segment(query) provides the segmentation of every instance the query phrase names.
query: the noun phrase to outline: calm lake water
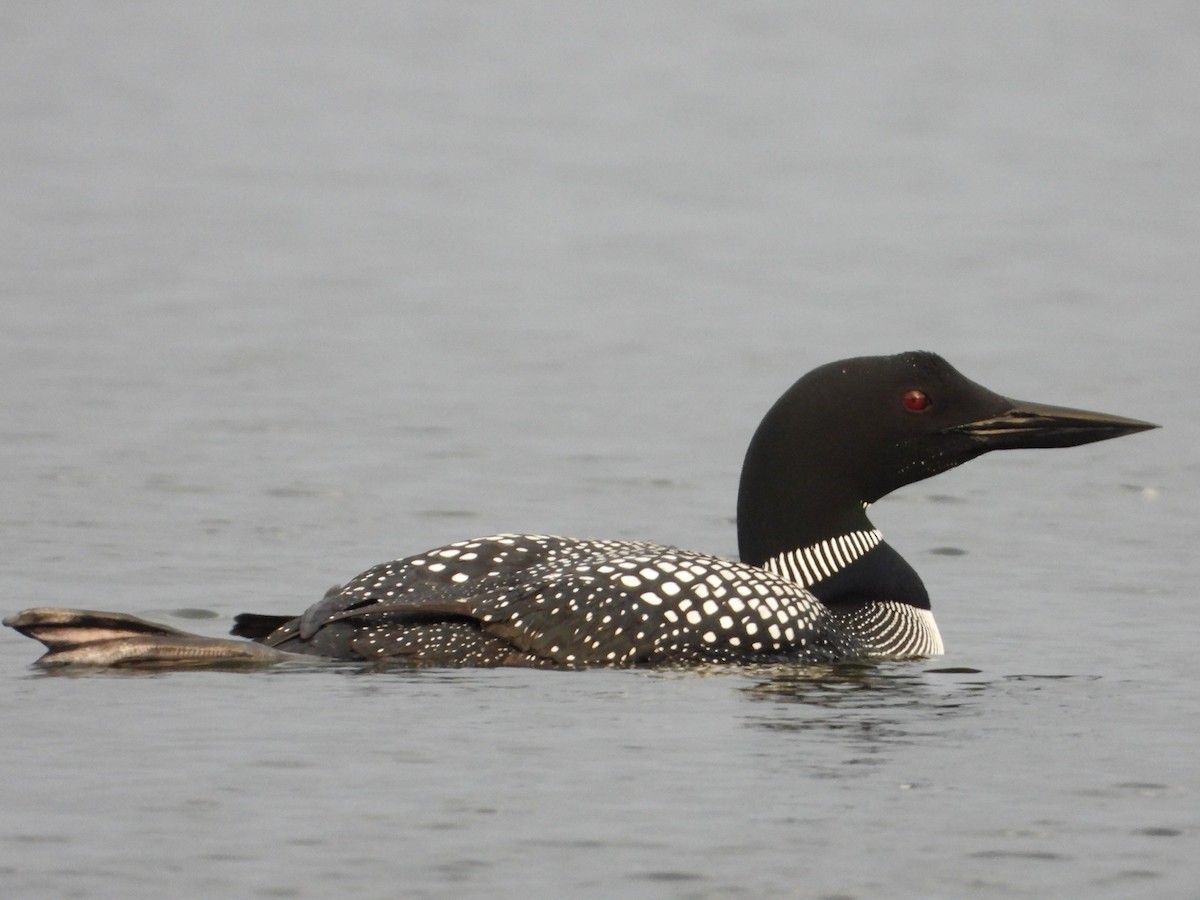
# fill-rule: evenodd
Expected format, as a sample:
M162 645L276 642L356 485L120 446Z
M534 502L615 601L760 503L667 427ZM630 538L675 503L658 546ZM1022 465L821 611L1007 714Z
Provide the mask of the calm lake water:
M1195 686L1200 301L1200 8L1193 4L671 3L621 7L548 4L91 4L14 4L0 14L0 465L1 612L53 604L115 609L218 635L237 612L295 613L371 563L502 529L645 539L734 556L734 502L741 455L758 418L800 373L838 357L925 347L1001 393L1161 421L1163 431L1071 450L997 454L881 501L873 519L925 577L948 649L943 659L872 667L685 672L365 671L331 664L260 672L54 677L30 668L39 647L9 631L0 635L0 888L10 897L1194 897L1200 895L1200 697Z

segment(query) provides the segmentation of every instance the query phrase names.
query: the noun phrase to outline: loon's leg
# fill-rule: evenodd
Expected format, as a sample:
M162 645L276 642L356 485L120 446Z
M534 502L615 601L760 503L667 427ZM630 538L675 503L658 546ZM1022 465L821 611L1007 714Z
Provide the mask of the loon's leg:
M80 666L150 668L211 667L272 664L296 656L255 643L195 635L125 614L58 608L32 608L3 620L3 624L44 644L49 650L35 664L43 667Z

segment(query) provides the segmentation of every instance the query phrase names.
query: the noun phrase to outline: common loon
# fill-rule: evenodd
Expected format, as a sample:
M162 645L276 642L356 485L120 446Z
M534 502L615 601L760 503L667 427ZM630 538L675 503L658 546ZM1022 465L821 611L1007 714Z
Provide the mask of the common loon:
M751 440L742 471L736 512L740 562L651 543L509 534L468 540L376 566L332 590L299 617L241 614L231 633L252 641L200 637L122 614L47 608L24 610L4 623L46 644L41 665L174 666L274 662L300 654L344 660L384 660L416 665L574 667L900 659L940 655L943 646L921 578L868 521L867 506L892 491L997 449L1063 447L1104 440L1157 427L1139 420L1009 400L967 379L935 353L910 352L892 356L854 358L821 366L800 378L770 409Z

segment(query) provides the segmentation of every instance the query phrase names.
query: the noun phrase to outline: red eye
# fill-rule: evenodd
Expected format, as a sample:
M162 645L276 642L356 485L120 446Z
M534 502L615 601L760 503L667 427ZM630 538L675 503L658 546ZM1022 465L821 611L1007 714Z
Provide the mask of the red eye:
M923 412L930 408L931 404L930 398L922 391L918 389L914 389L906 392L902 398L902 403L907 410L914 412Z

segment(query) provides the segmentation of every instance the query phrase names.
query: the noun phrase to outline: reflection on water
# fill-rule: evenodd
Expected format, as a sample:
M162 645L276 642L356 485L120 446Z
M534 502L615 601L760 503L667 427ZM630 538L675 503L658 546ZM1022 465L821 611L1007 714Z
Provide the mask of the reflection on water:
M742 690L745 695L759 704L748 720L752 727L804 735L807 739L826 742L832 737L841 749L836 756L838 764L818 768L817 777L843 778L855 776L863 765L876 766L889 762L891 749L932 739L945 740L956 719L977 716L981 711L979 702L995 685L995 679L983 677L979 670L968 668L922 669L915 663L864 664L846 663L837 665L775 668L762 680Z
M962 667L939 669L919 669L912 663L875 664L867 663L843 663L833 665L778 668L770 672L766 680L743 689L753 699L789 704L799 704L831 710L911 708L915 706L932 706L939 710L958 708L965 704L963 699L950 699L937 691L937 685L930 676L981 675L980 670ZM988 681L955 679L952 684L961 691L977 691L987 686Z

